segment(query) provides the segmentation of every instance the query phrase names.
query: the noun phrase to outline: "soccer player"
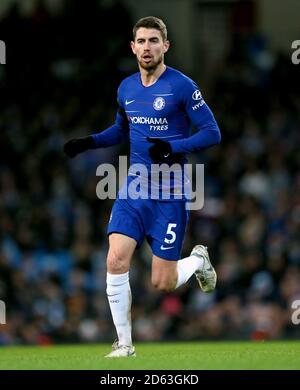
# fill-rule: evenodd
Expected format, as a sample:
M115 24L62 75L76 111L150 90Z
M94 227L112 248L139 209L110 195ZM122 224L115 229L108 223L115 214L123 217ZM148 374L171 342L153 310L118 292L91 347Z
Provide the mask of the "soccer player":
M196 83L179 71L165 65L163 56L169 49L166 26L162 20L150 15L141 19L134 26L131 48L137 59L139 71L122 81L118 90L118 108L115 124L100 133L68 141L64 147L65 153L71 158L88 149L108 147L130 139L130 164L143 164L149 172L153 165L159 167L164 163L169 166L175 163L181 167L187 161L185 155L220 143L220 132L213 114L203 99ZM135 349L132 343L131 328L131 293L129 279L130 262L135 249L146 238L152 250L152 284L161 291L172 291L185 283L194 273L203 292L211 292L215 288L217 276L211 264L206 247L202 245L195 246L189 257L180 260L180 255L189 214L186 205L186 198L179 199L174 196L169 199L134 199L124 196L124 192L138 174L131 172L130 168L125 186L119 193L113 207L108 229L109 241L109 249L107 257L107 295L118 338L107 358L135 356ZM178 195L184 189L173 180L169 187ZM191 136L191 124L197 130ZM163 184L159 183L159 195Z

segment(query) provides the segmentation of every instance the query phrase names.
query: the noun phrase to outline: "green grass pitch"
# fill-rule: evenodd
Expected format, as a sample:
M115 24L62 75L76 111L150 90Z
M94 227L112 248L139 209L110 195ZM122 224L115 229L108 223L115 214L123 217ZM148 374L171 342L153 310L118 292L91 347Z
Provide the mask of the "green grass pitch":
M0 370L29 370L33 369L54 370L171 370L185 370L256 369L274 369L278 370L285 369L300 369L300 341L295 341L281 342L283 341L267 342L201 342L179 343L136 343L137 358L104 359L104 355L112 349L109 344L89 345L65 345L41 347L0 347Z

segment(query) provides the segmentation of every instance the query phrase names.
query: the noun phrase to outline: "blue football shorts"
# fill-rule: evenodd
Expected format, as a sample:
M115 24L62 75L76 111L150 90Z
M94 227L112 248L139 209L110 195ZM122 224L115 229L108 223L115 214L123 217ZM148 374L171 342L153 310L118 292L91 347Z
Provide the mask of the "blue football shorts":
M185 202L181 200L164 201L147 199L123 199L117 198L113 206L109 224L106 234L119 233L130 237L137 241L137 247L140 247L145 237L151 248L154 255L167 260L179 260L180 258L185 232L189 217L189 210L185 209Z

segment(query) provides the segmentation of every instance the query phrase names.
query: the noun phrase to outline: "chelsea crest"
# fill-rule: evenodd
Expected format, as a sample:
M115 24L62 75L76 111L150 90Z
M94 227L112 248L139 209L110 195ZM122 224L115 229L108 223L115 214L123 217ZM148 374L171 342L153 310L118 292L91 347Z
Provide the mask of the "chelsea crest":
M153 103L153 108L156 110L162 110L165 106L166 102L165 104L165 99L162 97L159 97L155 98L155 99Z

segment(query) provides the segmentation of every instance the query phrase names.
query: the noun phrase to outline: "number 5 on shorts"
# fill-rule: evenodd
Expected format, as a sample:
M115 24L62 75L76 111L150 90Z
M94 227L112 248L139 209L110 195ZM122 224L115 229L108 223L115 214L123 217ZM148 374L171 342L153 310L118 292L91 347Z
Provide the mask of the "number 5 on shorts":
M173 223L169 223L168 226L166 234L168 236L170 236L170 238L166 238L165 237L164 242L168 244L172 244L176 239L176 233L171 229L175 229L177 225L178 224Z

